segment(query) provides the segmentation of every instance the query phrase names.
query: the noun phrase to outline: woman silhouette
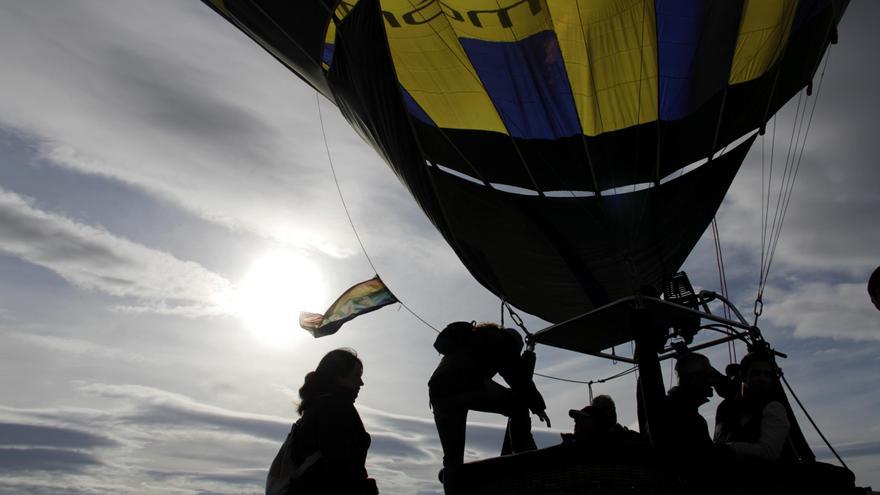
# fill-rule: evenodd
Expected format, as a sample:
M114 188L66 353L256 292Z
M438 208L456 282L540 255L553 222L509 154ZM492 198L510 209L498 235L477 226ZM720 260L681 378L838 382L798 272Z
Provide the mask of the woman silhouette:
M298 474L294 483L296 493L311 494L343 493L348 494L378 494L375 481L367 476L365 461L371 440L353 404L363 383L362 378L363 364L352 349L336 349L326 354L321 360L315 370L306 374L303 386L299 389L300 401L297 411L301 416L292 430L292 449L290 457Z

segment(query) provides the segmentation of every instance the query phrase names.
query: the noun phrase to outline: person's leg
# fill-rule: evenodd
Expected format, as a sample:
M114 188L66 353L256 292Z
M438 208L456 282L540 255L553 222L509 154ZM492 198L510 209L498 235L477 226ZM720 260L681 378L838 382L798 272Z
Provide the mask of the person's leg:
M486 380L482 393L471 401L469 409L506 415L509 419L507 430L509 445L513 453L537 449L531 431L531 422L528 407L516 397L512 390L491 380ZM502 453L506 453L506 449L502 448Z
M434 419L443 452L443 480L444 490L447 495L461 493L458 488L459 470L463 462L463 455L465 446L467 409L456 407L444 407L442 402L434 405Z
M538 449L531 432L531 421L528 408L523 404L519 404L513 408L509 417L508 429L509 440L512 452L516 453Z

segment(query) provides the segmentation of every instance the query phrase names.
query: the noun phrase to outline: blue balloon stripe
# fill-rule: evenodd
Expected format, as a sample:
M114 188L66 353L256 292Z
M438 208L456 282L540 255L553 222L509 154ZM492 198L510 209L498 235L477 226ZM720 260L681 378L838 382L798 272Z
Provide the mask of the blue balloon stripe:
M681 119L691 114L712 96L726 87L729 77L730 66L738 33L739 19L742 12L742 2L733 0L655 0L658 43L658 61L660 77L659 100L659 119L669 121Z
M693 110L690 95L696 68L695 62L706 5L700 0L658 0L655 2L658 43L658 61L660 77L659 100L659 117L663 120L675 120L685 117Z
M464 38L459 38L488 95L493 102L511 136L529 139L551 139L582 134L581 127L561 53L554 31L545 31L515 42L493 42Z
M322 56L322 62L328 66L332 65L332 63L334 52L335 44L331 43L325 43Z

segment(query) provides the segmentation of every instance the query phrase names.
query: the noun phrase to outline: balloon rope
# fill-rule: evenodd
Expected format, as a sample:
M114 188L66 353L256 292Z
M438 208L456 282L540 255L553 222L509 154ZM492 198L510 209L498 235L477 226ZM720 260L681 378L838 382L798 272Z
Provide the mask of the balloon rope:
M760 303L762 308L763 287L766 281L765 267L764 260L766 259L765 252L769 244L766 247L763 242L766 238L765 234L769 220L769 210L770 188L772 184L772 170L773 158L775 150L776 126L776 118L774 114L774 123L773 136L771 148L770 177L768 184L766 210L767 214L762 224L762 240L761 255L762 259L759 277L759 287L755 305L755 326L760 315L761 310L758 309ZM761 121L760 134L764 135L769 113L777 87L777 85L782 65L780 61L774 71L773 81L771 87L765 107L764 114ZM774 59L780 60L784 57L788 47L785 36L781 36ZM792 8L798 4L795 1Z
M768 236L767 227L769 222L770 190L772 183L772 169L774 149L771 145L770 172L770 178L767 184L767 202L763 205L762 212L766 209L766 214L762 220L762 235L761 266L758 291L755 306L755 325L760 314L759 305L763 307L763 294L767 281L769 272L781 234L782 227L790 202L794 187L794 181L797 177L811 124L831 54L831 47L836 41L836 29L833 17L829 24L823 44L828 46L827 52L805 132L798 151L798 144L795 142L795 153L797 157L789 187L784 197L781 215L779 211L779 205L777 201L777 211L774 217L773 225ZM775 138L776 118L774 118L774 124L773 145L775 145ZM780 192L787 186L783 179ZM762 154L762 190L763 188L763 152ZM803 110L806 114L806 102ZM797 124L797 112L794 118ZM801 116L801 127L803 122L803 116ZM787 162L786 170L790 167ZM774 79L774 91L776 83ZM806 96L810 96L809 90ZM762 193L762 204L764 198ZM768 100L768 110L770 104ZM779 220L777 225L777 215Z
M785 160L783 172L776 200L773 221L770 230L767 261L769 265L770 256L769 252L774 244L775 237L780 218L785 195L790 183L792 170L791 153L792 147L795 141L795 137L799 122L802 122L802 118L799 119L802 113L802 109L801 105L804 94L802 90L799 95L792 123L792 129L787 152L785 156ZM764 280L766 284L766 265L764 268L765 273ZM805 113L806 103L803 107Z
M590 386L593 384L602 383L622 377L637 371L638 366L634 366L614 375L602 379L594 380L588 380L586 381L561 378L536 372L533 374L541 377L565 382L583 384Z
M780 372L780 377L791 395L795 400L801 409L802 411L826 445L845 469L849 470L849 468L825 436L794 392L784 375Z
M782 227L789 207L794 188L794 183L797 177L803 157L807 136L809 132L818 100L827 67L831 54L831 50L829 46L828 56L826 58L813 102L803 139L800 144L800 151L795 145L797 158L795 163L791 181L791 185L786 196L783 207L775 241L771 251L766 271L769 272L781 234ZM801 121L803 123L803 115ZM792 160L795 160L793 156Z
M711 223L715 247L716 262L718 270L720 288L722 295L725 299L729 298L722 248L719 230L716 218L713 218ZM735 347L734 343L731 341L727 343L730 364L736 362ZM723 309L725 318L730 319L730 311L727 305L723 305Z
M761 188L761 238L760 263L758 287L762 286L763 278L763 270L765 254L766 234L766 220L765 195L767 168L766 153L766 133L761 136L761 169L762 175ZM774 117L774 129L775 127L775 115ZM757 317L757 306L755 312ZM771 164L772 162L772 153L771 155ZM755 325L758 323L755 320Z
M329 146L320 103L320 95L316 90L315 94L320 124L322 132L324 145L326 152L329 164L339 197L349 223L367 261L374 272L378 276L379 274L360 236L354 223L340 186L333 162ZM434 331L439 333L439 330L425 320L408 306L395 294L398 303L412 315Z
M324 145L328 161L340 200L347 218L354 234L360 246L365 257L374 273L378 275L378 271L369 255L361 238L355 226L340 186L333 162L328 142L320 101L319 93L316 90L315 94L319 120L322 131Z

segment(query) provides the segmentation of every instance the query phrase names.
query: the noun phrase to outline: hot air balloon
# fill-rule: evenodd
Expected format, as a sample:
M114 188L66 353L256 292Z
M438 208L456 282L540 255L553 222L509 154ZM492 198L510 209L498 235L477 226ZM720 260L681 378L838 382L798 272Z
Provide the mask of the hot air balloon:
M335 102L354 128L383 156L474 277L502 299L549 322L559 322L651 286L657 290L678 269L709 224L755 135L778 109L810 82L847 2L840 1L566 0L455 0L267 1L213 0L208 2L317 90Z
M537 342L592 354L633 339L632 325L612 324L630 313L618 303L648 297L651 316L681 330L695 309L667 308L670 299L696 297L688 283L675 285L680 267L711 222L750 147L776 111L811 84L828 45L833 42L848 0L296 0L203 0L320 93L335 103L350 124L385 160L476 280L504 301L556 325L536 335ZM729 323L758 342L757 330L741 318Z

